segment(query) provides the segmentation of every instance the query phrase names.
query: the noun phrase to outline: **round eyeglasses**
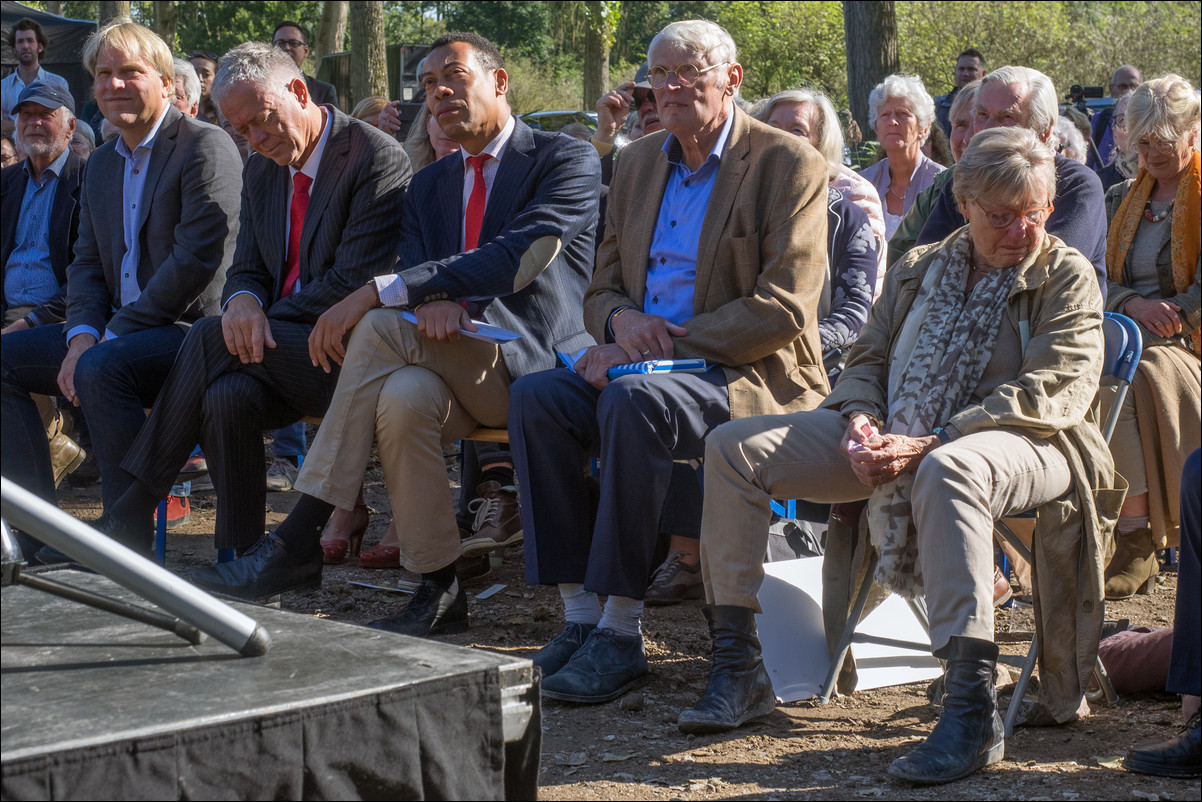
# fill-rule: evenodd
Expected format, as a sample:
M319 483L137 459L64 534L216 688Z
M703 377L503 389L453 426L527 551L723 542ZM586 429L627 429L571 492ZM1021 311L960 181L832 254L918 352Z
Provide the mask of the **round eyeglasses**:
M663 66L658 65L650 67L648 75L648 80L652 87L658 89L665 87L668 81L668 75L675 75L677 82L682 86L692 86L704 74L730 62L720 62L701 69L692 63L683 64L671 70Z

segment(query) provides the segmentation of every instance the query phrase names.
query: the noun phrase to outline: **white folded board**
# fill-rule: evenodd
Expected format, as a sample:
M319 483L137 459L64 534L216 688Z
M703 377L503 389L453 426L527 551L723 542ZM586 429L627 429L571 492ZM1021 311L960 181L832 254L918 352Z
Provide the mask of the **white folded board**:
M822 619L822 557L765 563L765 579L758 596L763 612L757 618L764 662L772 681L775 695L785 703L818 696L830 665ZM858 675L857 690L862 690L931 680L943 673L938 661L929 653L856 642L853 647ZM907 603L897 595L892 595L862 622L856 632L929 645L929 638Z

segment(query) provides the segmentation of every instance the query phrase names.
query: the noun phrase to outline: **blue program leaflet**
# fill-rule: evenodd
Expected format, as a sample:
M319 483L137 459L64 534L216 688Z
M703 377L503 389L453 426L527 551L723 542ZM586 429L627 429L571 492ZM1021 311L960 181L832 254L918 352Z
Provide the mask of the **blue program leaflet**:
M704 359L695 359L661 360L652 360L615 366L608 369L608 378L612 380L624 375L670 373L674 372L697 373L703 373L710 369ZM587 349L582 349L574 354L556 352L559 359L569 368L574 370L577 361Z

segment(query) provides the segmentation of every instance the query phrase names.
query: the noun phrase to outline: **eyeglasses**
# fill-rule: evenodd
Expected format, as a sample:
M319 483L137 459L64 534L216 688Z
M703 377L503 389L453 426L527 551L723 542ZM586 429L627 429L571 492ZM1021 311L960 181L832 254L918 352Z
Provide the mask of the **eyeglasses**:
M704 68L700 68L693 64L687 63L679 66L672 70L662 66L653 66L649 69L648 80L652 87L658 89L662 88L667 85L669 75L675 75L678 82L681 86L691 86L704 74L721 66L728 64L730 62L720 62Z
M1142 139L1134 143L1134 148L1138 153L1146 155L1153 150L1161 154L1167 154L1172 152L1177 146L1177 141L1156 140L1152 141Z
M302 47L307 47L307 43L303 41L294 39L277 39L272 43L277 47L284 50L291 49L298 49Z
M996 229L1009 228L1015 220L1021 218L1025 228L1029 226L1034 228L1043 225L1054 210L1054 205L1050 203L1046 206L1017 213L1008 210L1000 211L991 211L974 199L973 201L986 216L986 220L989 226Z

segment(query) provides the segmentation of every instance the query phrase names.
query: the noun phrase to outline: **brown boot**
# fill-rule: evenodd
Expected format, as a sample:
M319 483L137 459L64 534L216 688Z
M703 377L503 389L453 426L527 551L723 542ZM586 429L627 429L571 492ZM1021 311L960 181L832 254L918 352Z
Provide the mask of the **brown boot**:
M64 425L64 418L61 412L55 414L47 430L47 434L55 487L57 488L64 477L80 466L85 460L87 455L82 448L63 431Z
M1126 533L1115 531L1116 549L1105 572L1105 599L1118 600L1129 598L1137 593L1149 593L1155 586L1155 578L1158 572L1158 562L1155 542L1150 527L1145 527Z

